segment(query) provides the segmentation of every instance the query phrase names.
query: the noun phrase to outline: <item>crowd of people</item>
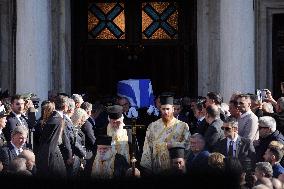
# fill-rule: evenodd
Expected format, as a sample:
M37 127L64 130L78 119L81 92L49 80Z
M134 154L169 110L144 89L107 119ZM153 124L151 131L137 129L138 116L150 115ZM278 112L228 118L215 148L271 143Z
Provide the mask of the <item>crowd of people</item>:
M223 101L220 94L213 92L208 92L207 96L194 98L185 97L177 98L171 93L162 93L155 98L155 104L145 108L131 107L128 98L118 96L93 102L88 102L79 94L68 95L64 93L49 96L49 100L43 100L40 106L40 112L37 104L40 100L31 95L15 95L11 96L1 93L0 106L0 173L2 177L29 177L43 179L55 178L68 179L88 178L93 179L138 179L167 178L188 179L202 187L202 178L212 178L216 181L229 176L230 184L225 187L248 188L283 188L284 178L284 162L282 158L284 154L284 96L275 100L270 91L266 89L266 97L262 99L256 95L236 92L232 95L228 104Z

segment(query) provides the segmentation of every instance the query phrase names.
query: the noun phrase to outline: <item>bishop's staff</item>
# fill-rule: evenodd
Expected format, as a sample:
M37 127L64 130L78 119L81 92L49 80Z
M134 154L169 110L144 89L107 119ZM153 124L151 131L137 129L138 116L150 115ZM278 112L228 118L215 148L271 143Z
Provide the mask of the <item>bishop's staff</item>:
M136 147L136 131L137 129L141 129L145 127L145 125L137 125L136 123L136 119L134 118L132 118L131 123L131 125L126 125L122 128L127 129L131 129L132 148L131 160L129 161L131 161L132 171L132 175L135 176L135 166L136 168L135 164L137 161L137 159L135 157L135 152L137 148Z

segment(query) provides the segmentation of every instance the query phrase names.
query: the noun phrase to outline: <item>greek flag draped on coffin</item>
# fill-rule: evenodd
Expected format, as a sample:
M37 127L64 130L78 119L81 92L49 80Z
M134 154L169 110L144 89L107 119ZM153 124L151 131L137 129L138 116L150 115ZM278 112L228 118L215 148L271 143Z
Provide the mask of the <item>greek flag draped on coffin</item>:
M118 82L117 87L117 95L122 97L126 97L129 101L131 105L138 108L149 107L149 106L154 104L154 99L152 87L151 82L149 79L130 79L128 80L123 80Z

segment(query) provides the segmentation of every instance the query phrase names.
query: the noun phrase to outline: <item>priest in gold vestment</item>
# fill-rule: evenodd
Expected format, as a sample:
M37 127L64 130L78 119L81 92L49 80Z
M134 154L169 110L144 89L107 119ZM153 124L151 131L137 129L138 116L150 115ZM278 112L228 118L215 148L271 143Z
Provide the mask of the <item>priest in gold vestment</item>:
M170 161L169 150L172 146L182 146L187 147L190 134L189 128L188 124L177 119L173 115L174 110L173 103L173 97L169 95L160 96L161 106L161 118L156 121L151 123L148 127L143 148L143 152L140 164L146 171L151 173L158 174L166 170L170 169L171 165Z
M129 150L129 137L126 129L123 128L125 125L123 121L124 118L122 112L123 107L119 105L116 105L108 107L107 111L108 113L109 123L107 126L107 135L112 137L112 145L115 149L117 153L123 155L128 162L130 161Z

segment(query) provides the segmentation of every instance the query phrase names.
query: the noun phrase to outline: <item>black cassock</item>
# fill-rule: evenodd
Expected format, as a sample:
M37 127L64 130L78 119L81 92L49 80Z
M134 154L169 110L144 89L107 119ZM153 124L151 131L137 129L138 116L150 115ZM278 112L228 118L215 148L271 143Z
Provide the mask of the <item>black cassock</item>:
M114 169L113 178L118 178L125 177L126 175L127 170L131 167L130 166L124 156L120 155L121 154L117 154L115 155L114 164ZM87 164L85 168L86 174L89 177L91 177L92 168L95 158L96 155L93 155L93 156Z
M58 112L54 111L44 126L42 133L42 135L40 141L39 149L36 160L37 171L39 176L52 177L65 177L66 175L66 169L63 158L58 145L59 145L59 135L61 134L63 139L64 135L63 134L63 130L61 133L61 127L64 127L64 123L63 119Z

